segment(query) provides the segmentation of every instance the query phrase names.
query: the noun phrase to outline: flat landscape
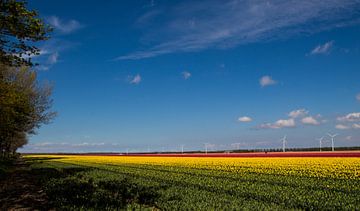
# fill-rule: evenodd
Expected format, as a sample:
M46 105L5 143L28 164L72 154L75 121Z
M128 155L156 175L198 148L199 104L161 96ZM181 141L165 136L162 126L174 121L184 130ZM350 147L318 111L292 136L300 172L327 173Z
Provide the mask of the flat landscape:
M239 210L310 210L360 210L360 0L210 0L200 1L126 0L122 1L24 0L0 0L0 211L55 210L63 211L152 210L192 210L196 211Z
M242 209L247 210L285 210L294 209L317 210L325 209L336 210L342 209L355 210L360 207L360 158L358 152L352 152L353 157L343 157L339 156L325 157L215 157L145 156L57 155L26 155L24 158L34 171L40 171L51 176L43 183L52 206L59 208L81 209L94 208L100 209L135 208L147 209L194 210ZM127 200L125 204L117 204L115 198L121 195ZM108 201L114 200L114 203L100 204L103 200ZM276 153L282 155L292 153Z

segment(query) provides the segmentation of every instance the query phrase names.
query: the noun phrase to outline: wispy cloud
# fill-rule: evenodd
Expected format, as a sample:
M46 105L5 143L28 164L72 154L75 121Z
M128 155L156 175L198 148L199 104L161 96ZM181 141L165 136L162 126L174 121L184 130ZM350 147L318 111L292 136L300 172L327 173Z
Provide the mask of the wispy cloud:
M46 71L50 69L52 66L58 62L59 54L56 50L56 49L47 50L45 49L41 49L40 54L33 57L35 61L39 61L40 63L40 65L35 68L38 70L42 70Z
M360 124L358 123L354 123L352 126L353 129L360 129Z
M327 121L321 118L323 117L319 114L313 116L309 115L309 111L303 108L299 109L297 109L290 112L286 115L290 118L286 119L280 119L272 123L264 123L254 127L256 128L254 129L273 129L288 128L292 128L296 127L297 124L300 123L304 125L316 126L326 122Z
M296 127L296 124L294 119L280 119L273 123L264 123L256 127L256 129L275 129L288 128L292 128Z
M56 33L54 37L46 42L41 46L39 46L40 50L40 54L31 56L35 62L41 64L35 68L41 70L47 70L51 68L55 64L59 61L59 57L62 52L77 45L77 44L68 41L62 38L59 38ZM84 26L75 20L64 21L60 20L60 18L56 16L51 16L47 18L46 17L46 21L59 32L62 34L68 34L73 32L83 27Z
M308 114L310 112L303 108L301 109L294 110L290 112L289 112L288 116L292 118L295 118L302 117Z
M58 52L55 52L51 54L48 58L48 63L50 64L54 64L58 62L58 58L59 56Z
M93 151L94 152L99 151L103 152L104 151L117 151L121 150L121 148L119 144L114 143L92 142L69 143L67 142L41 142L39 143L30 143L25 146L21 151L28 152L75 152Z
M79 44L65 39L63 37L57 36L56 32L51 39L41 43L41 45L37 46L40 50L39 54L22 55L23 58L31 58L33 62L39 64L34 69L40 70L44 70L44 71L48 70L59 61L60 54L69 49L74 47ZM58 31L63 34L68 34L77 30L84 26L75 20L71 20L67 22L61 20L56 16L51 16L47 18L46 17L46 21Z
M186 71L182 72L182 75L185 80L189 79L192 75L190 72Z
M59 17L55 16L51 16L46 19L49 24L55 28L55 29L64 34L68 34L73 32L83 27L83 25L81 24L76 20L62 21Z
M241 149L239 148L244 147L248 146L248 144L244 142L240 142L236 143L231 143L230 146L235 149Z
M356 99L360 102L360 93L356 95Z
M147 24L152 21L155 17L161 13L160 10L151 10L147 12L142 15L136 20L136 24L141 25L139 26L146 24Z
M44 45L39 47L40 49L40 54L32 57L34 61L40 64L40 65L36 67L37 69L42 70L46 70L50 69L53 65L59 62L59 58L61 53L74 47L78 44L61 39L53 38L45 43Z
M337 129L345 130L343 129L360 129L360 112L353 112L355 113L350 113L344 116L341 116L336 119L340 122L342 123L335 126Z
M321 54L327 54L331 51L334 41L331 41L327 42L321 45L316 46L310 53L310 55Z
M267 86L274 85L278 82L274 80L273 80L271 76L264 76L260 78L259 81L260 86L263 87Z
M352 128L351 127L347 125L342 124L338 124L334 126L336 127L335 128L340 130L344 130Z
M141 76L139 75L141 74L139 74L135 75L135 76L130 78L130 82L128 83L132 84L136 84L136 85L140 83L142 80Z
M263 1L243 0L244 1L230 0L220 1L212 0L207 1L184 1L169 8L164 8L161 15L164 21L143 30L146 37L150 34L157 35L161 34L163 36L153 36L152 43L158 43L151 47L140 50L121 56L116 59L139 59L153 57L165 54L177 52L191 52L198 51L209 48L229 48L244 44L255 42L286 38L300 34L310 34L338 27L354 24L358 24L360 20L357 16L353 16L360 10L360 2L357 0L325 0L321 1L305 0L301 1L293 0ZM333 44L330 43L326 46L321 46L313 52L323 52ZM153 15L149 12L148 16Z
M68 146L72 147L85 146L103 146L106 144L104 143L90 143L86 142L78 143L67 143L65 142L61 143L45 142L42 142L38 143L30 144L31 146L40 147L57 146Z
M320 125L320 123L315 117L311 116L308 116L303 118L302 117L301 121L303 124L308 125Z
M252 120L252 118L247 116L241 116L243 117L239 117L238 120L240 122L251 122Z
M345 122L354 122L359 121L360 123L360 112L353 112L355 113L350 113L344 116L341 116L337 118L338 121Z

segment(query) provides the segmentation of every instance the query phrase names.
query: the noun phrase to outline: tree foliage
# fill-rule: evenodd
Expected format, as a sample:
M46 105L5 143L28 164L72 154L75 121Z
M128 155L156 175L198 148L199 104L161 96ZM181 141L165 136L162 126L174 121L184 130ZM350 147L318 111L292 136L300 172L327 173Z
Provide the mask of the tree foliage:
M49 38L47 34L52 30L50 26L44 23L42 19L38 18L37 12L33 10L27 10L25 1L5 0L0 0L0 62L12 66L18 66L25 65L30 66L34 65L31 60L31 56L40 54L40 49L33 44L39 41L46 40Z
M36 72L25 66L23 67L11 67L4 65L0 65L0 150L3 155L15 152L17 148L27 143L27 136L30 134L35 134L37 128L39 128L42 123L49 123L51 119L55 116L55 113L50 110L52 103L51 94L52 86L47 83L43 84L39 84L36 79Z
M49 38L48 34L52 29L39 18L37 12L26 8L26 2L21 0L0 0L0 158L15 153L16 149L27 143L27 136L34 134L41 124L48 123L56 114L50 110L52 102L51 98L52 86L48 84L39 84L37 81L37 73L29 68L35 64L31 61L31 57L40 53L39 49L35 44L40 41L46 40Z

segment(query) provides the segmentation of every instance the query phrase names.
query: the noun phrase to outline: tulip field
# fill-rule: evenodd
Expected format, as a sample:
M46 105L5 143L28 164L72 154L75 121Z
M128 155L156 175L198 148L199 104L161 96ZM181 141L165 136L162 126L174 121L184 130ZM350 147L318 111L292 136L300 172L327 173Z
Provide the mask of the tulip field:
M47 155L28 155L24 157L31 163L31 167L35 169L54 169L59 172L64 171L69 168L82 170L70 175L73 180L90 181L94 187L100 187L104 181L112 181L112 185L119 181L128 181L135 185L137 190L153 190L144 194L145 200L127 200L130 208L176 210L287 210L291 209L310 210L360 210L360 157L268 157L264 158L208 157L185 157L127 156ZM55 190L56 178L48 181L51 191ZM111 209L117 209L114 205L106 208ZM84 205L73 205L77 208ZM77 190L73 190L77 194L81 194ZM100 195L96 193L90 197ZM66 194L72 194L68 190ZM94 206L99 202L94 202Z

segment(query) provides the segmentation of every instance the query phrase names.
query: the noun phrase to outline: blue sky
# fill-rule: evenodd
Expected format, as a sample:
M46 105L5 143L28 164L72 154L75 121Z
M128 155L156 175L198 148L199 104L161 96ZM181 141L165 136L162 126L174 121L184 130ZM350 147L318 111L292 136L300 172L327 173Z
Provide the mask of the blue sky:
M50 124L40 128L37 135L31 137L28 145L23 148L23 152L60 152L178 150L182 144L186 150L203 149L205 143L212 149L231 149L238 145L242 148L268 148L281 147L280 138L287 134L289 147L311 147L320 145L316 139L325 136L324 146L330 146L328 132L340 134L336 137L336 146L360 146L360 1L355 0L293 1L289 0L267 1L172 1L150 0L124 1L89 1L85 3L64 0L47 2L31 0L28 6L39 11L41 17L55 29L50 40L39 44L41 55L33 58L41 64L37 67L40 80L51 80L54 84L54 108L59 116Z

